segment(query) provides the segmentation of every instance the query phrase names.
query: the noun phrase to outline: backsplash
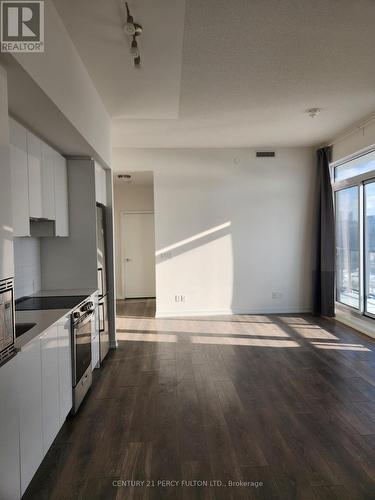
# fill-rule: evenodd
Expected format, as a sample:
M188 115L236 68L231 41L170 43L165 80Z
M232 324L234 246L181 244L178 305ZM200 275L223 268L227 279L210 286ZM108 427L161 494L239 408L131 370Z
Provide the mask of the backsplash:
M29 295L41 289L41 271L40 248L40 240L37 238L27 238L14 238L15 273L15 297L16 299L26 295Z

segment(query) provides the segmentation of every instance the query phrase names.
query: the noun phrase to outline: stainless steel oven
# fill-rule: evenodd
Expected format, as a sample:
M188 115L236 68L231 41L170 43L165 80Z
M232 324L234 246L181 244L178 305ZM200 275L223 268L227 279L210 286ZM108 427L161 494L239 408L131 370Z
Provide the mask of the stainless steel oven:
M92 383L91 354L91 341L92 329L94 324L95 314L94 303L90 300L88 300L72 312L72 332L73 388L73 414L77 411Z
M14 307L13 284L13 279L0 280L0 364L15 354L14 344L15 337L14 324Z

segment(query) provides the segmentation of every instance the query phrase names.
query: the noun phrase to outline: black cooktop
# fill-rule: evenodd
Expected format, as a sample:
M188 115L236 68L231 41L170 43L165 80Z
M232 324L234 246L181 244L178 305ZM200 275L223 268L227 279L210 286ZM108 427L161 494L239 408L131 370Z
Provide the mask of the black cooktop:
M72 309L75 307L87 298L87 296L45 296L41 297L23 297L17 300L15 306L16 311L35 310L41 310L64 309Z

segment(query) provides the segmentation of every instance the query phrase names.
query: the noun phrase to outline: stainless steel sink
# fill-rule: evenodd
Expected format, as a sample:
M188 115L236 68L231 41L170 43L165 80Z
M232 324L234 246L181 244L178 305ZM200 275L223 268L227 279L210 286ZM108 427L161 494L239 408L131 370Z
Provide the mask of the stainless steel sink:
M16 337L18 337L22 335L28 331L36 325L36 323L16 323L15 328Z

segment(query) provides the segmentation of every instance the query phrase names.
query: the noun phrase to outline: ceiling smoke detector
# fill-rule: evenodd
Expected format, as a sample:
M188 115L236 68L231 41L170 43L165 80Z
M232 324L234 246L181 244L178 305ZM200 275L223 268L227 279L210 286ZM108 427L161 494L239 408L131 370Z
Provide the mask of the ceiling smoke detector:
M309 109L305 112L312 118L316 118L321 112L322 111L321 108L312 108L310 109Z
M125 182L130 183L131 181L131 177L133 177L129 174L120 174L117 176L119 180L124 180Z

